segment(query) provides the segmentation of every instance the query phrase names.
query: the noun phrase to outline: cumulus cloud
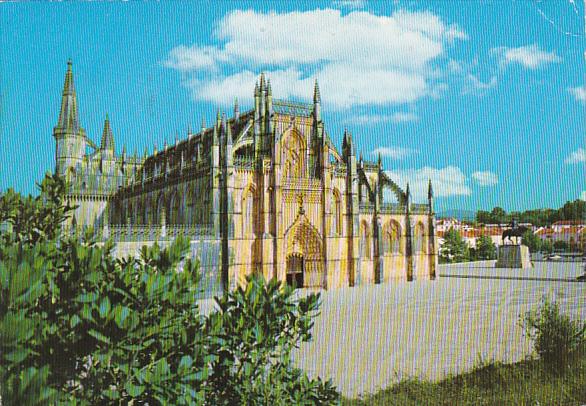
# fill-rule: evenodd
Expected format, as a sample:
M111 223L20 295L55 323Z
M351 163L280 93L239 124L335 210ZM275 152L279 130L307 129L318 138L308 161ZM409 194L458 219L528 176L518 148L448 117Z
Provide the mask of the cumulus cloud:
M491 50L499 59L501 64L505 65L514 64L518 64L526 68L534 70L542 67L548 64L561 62L562 59L554 52L548 52L543 50L536 44L532 44L515 48L505 47L498 47Z
M488 171L478 171L471 174L472 178L478 185L483 186L493 186L497 184L498 182L498 178L496 174L492 172Z
M580 199L586 201L586 191L582 191L581 196L580 198L582 198Z
M467 35L457 25L444 22L440 17L430 12L414 12L399 10L388 16L380 16L364 11L353 11L343 16L340 10L327 9L281 13L238 10L228 13L220 20L214 33L217 44L212 46L194 45L179 45L171 50L162 65L182 72L185 85L189 87L195 99L227 103L225 92L230 91L230 98L240 90L235 87L243 85L248 92L245 99L250 101L250 94L259 71L264 70L271 80L276 98L290 97L309 98L314 78L319 78L322 100L331 108L342 109L358 105L383 105L408 103L437 94L441 85L438 81L438 69L447 62L445 57L447 50L455 41L467 39Z
M383 157L394 159L403 159L418 152L417 150L413 149L394 146L390 147L379 147L372 151L372 155L377 156L380 154L382 158Z
M574 87L570 87L566 90L577 100L581 102L586 103L586 85L582 86Z
M565 163L567 164L571 164L586 163L586 149L582 148L577 149L579 150L574 151L565 159Z
M407 183L409 183L411 193L415 201L421 201L427 198L428 184L430 178L432 182L435 197L444 197L462 195L469 195L473 192L467 183L467 178L460 168L452 166L442 168L425 167L418 169L411 169L388 171L387 174L398 184L404 188Z

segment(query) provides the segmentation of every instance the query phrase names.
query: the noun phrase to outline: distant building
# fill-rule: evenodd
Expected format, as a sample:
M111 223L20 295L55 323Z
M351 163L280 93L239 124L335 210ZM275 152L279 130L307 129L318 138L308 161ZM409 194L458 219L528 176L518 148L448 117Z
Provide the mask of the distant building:
M549 239L553 244L557 241L563 241L568 244L571 250L586 250L586 225L580 222L566 221L555 222L551 227L541 227L534 233L544 241Z

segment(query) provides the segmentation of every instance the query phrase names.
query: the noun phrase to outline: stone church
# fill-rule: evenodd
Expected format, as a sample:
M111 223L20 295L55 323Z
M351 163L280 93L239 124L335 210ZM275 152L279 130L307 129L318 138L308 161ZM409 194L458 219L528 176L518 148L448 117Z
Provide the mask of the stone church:
M184 138L140 156L116 151L112 127L106 114L100 145L91 141L80 123L71 60L66 73L59 118L53 132L56 143L56 171L66 177L68 184L68 199L78 207L65 227L71 233L91 228L99 240L113 239L116 244L115 252L117 256L135 255L142 246L157 243L164 246L181 234L191 241L191 255L199 261L205 292L215 292L232 288L245 280L245 276L255 271L298 287L329 288L436 278L437 253L431 181L426 204L412 203L408 185L403 189L384 172L379 155L377 163L357 158L352 134L345 132L340 150L333 144L322 117L320 92L316 81L312 104L274 99L270 82L262 74L254 90L254 108L241 111L236 100L231 118L219 113L210 127L203 124L198 132L189 131Z

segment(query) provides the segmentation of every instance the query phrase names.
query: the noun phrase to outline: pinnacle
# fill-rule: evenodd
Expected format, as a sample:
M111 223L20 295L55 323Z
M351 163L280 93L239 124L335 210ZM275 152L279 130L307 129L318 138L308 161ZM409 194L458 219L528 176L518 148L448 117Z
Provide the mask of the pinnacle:
M313 97L314 103L318 103L321 102L321 99L319 87L318 81L316 78L314 88L314 95Z
M108 113L106 115L101 142L101 144L100 148L103 150L109 150L113 151L114 149L114 139L110 124L109 117Z

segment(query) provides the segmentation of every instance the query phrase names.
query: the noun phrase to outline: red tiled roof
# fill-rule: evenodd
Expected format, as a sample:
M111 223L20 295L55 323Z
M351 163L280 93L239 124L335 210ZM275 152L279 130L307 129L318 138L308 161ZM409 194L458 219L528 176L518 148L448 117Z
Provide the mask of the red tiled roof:
M582 225L586 224L582 221L580 220L565 220L563 221L558 221L553 223L554 226L559 225Z

